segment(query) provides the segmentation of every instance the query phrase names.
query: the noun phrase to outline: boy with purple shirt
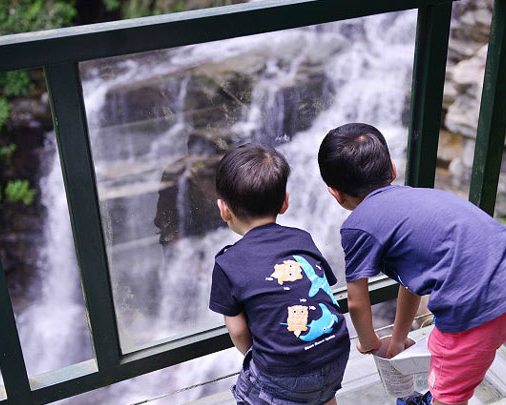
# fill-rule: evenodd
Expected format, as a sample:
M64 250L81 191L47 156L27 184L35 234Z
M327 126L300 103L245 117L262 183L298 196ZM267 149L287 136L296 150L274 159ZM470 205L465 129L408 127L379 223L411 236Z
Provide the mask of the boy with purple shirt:
M493 361L497 349L506 339L506 228L470 202L445 191L390 185L397 175L383 135L375 128L367 124L353 123L336 128L327 134L320 147L318 159L322 176L331 194L342 207L353 211L341 227L341 241L345 255L349 313L359 336L358 351L369 354L381 346L380 340L374 331L367 285L368 279L382 272L400 284L392 338L387 353L390 358L405 349L407 335L420 303L420 296L430 294L428 307L435 315L435 326L429 338L429 349L432 355L429 376L429 391L423 398L411 398L412 403L431 403L432 396L435 404L466 404Z
M337 282L332 270L315 245L310 235L305 231L276 224L277 215L285 212L288 207L288 196L286 189L289 167L284 157L272 148L247 143L225 155L218 166L216 178L220 215L230 228L243 237L233 245L225 247L217 254L212 279L209 309L224 315L227 329L234 344L245 356L242 370L232 391L238 404L263 405L336 405L335 394L340 387L348 357L350 344L346 325L330 287Z

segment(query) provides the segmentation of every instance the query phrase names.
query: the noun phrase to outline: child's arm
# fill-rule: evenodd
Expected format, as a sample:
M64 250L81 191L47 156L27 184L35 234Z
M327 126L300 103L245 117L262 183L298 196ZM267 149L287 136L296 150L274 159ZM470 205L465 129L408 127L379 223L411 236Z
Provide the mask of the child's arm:
M238 316L224 316L225 324L227 328L232 341L237 349L244 355L249 349L252 345L252 340L251 335L249 329L247 325L247 321L245 313L241 312Z
M421 297L412 293L402 286L400 286L398 294L396 314L394 324L392 336L386 355L387 358L391 358L405 349L408 342L407 337L420 303Z
M368 288L368 279L366 278L347 283L348 299L348 307L351 318L359 338L359 342L357 345L357 349L364 354L377 350L381 347L381 342L373 327L371 307Z

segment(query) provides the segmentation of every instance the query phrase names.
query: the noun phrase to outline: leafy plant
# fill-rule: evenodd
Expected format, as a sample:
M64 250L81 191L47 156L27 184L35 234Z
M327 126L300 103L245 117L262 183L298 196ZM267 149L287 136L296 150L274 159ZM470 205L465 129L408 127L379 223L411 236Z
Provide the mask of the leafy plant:
M15 180L13 181L9 181L4 191L5 196L4 197L5 201L9 203L16 203L21 202L26 205L32 205L36 191L35 189L31 188L28 180Z
M107 11L111 11L115 10L119 8L120 4L119 0L102 0L102 2L104 6Z
M0 162L5 162L9 167L11 164L12 156L16 149L17 148L15 144L10 144L6 146L0 146Z
M23 32L49 29L69 25L73 20L76 15L76 10L73 2L58 0L9 0L0 2L0 33L1 35Z
M3 97L0 96L0 131L6 122L9 116L10 109L10 105L7 100Z
M33 89L33 84L32 84L28 74L26 71L14 71L0 74L0 88L3 88L2 92L5 97L14 97L25 96L32 87Z

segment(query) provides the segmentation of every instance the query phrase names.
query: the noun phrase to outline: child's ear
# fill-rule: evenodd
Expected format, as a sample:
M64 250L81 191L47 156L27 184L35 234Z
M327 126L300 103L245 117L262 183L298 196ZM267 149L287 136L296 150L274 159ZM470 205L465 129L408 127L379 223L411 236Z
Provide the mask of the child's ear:
M279 212L279 214L284 214L288 208L289 206L289 195L290 194L286 193L284 201L282 206Z
M221 199L218 199L217 202L218 207L220 211L220 215L223 221L227 222L231 220L231 214L227 204Z
M394 181L395 180L397 175L396 166L394 162L392 160L391 164L392 162L392 181Z
M338 203L342 205L346 199L344 193L341 192L334 188L330 186L328 186L327 190L337 201Z

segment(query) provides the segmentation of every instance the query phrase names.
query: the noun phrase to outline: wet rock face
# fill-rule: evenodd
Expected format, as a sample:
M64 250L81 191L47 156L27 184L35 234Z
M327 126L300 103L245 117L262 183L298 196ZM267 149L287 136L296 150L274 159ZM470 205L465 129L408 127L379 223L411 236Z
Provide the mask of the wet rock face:
M182 159L165 170L162 177L154 223L156 227L160 229L160 242L163 246L180 237L199 235L211 229L226 225L221 219L216 203L217 197L215 186L215 174L221 155L216 155L211 157L197 156L190 156Z
M314 71L292 84L281 89L275 96L276 99L272 106L265 102L266 107L262 112L266 124L257 130L255 140L265 143L273 145L285 142L289 140L297 133L306 130L310 128L315 118L323 111L329 107L333 99L333 90L324 74L318 71Z
M240 118L243 103L248 103L251 92L251 78L235 73L229 74L217 78L196 72L180 72L173 75L143 82L139 82L132 86L123 86L109 91L102 115L101 122L103 126L120 125L145 121L159 121L161 130L169 128L179 119L183 119L186 124L194 128L217 127L230 126Z

